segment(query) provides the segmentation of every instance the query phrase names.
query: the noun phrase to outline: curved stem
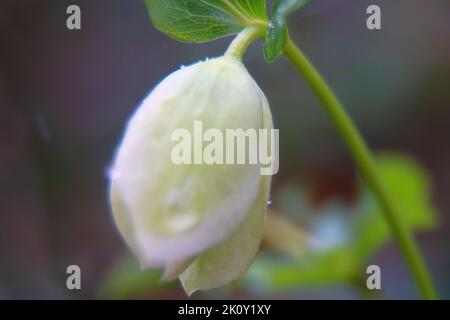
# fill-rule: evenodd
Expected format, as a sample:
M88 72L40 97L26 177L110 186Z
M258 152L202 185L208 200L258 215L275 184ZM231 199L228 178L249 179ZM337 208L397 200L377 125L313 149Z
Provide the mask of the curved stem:
M232 42L225 53L226 56L231 56L239 60L241 60L247 49L250 44L255 40L264 36L264 28L253 26L246 28L239 33Z
M365 181L375 194L382 208L388 223L419 290L423 298L430 299L435 299L437 296L429 273L418 248L409 230L401 219L401 215L395 203L384 187L381 178L377 172L375 163L365 143L357 129L339 101L327 84L313 66L289 38L284 51L285 55L295 68L305 79L323 105L330 118L347 146L355 161Z

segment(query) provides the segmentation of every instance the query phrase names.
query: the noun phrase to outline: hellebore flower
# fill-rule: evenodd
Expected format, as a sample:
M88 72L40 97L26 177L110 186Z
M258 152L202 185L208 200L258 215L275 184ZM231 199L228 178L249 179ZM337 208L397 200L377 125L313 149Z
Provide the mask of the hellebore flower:
M163 268L165 279L179 277L187 293L221 286L227 284L247 270L257 253L262 236L271 177L267 175L260 175L260 164L174 164L171 158L173 143L171 136L174 130L181 128L192 131L194 121L201 121L205 129L214 128L223 132L227 129L272 129L272 119L267 99L241 62L234 57L224 56L182 68L165 78L145 99L129 121L122 141L117 151L111 171L110 196L114 220L125 241L139 259L142 267Z

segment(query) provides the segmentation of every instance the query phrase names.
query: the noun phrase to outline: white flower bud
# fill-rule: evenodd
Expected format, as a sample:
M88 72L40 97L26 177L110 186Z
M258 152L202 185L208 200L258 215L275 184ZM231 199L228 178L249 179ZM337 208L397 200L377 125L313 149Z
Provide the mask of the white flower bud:
M220 57L178 70L162 81L149 95L131 118L116 154L112 169L110 192L113 215L119 230L144 267L164 268L166 278L179 276L188 294L198 289L207 289L223 285L234 279L247 269L256 255L262 236L263 226L270 185L270 176L260 176L260 164L175 164L171 157L173 146L172 135L174 130L182 128L192 132L194 121L202 121L203 129L214 128L223 132L227 129L272 129L272 119L266 98L241 62L231 57Z

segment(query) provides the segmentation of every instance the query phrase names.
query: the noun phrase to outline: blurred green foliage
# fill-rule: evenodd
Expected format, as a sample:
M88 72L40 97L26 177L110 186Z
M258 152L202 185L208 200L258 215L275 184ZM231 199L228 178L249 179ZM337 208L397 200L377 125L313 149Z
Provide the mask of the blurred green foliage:
M118 299L133 298L155 294L170 290L176 284L173 282L165 282L161 281L162 271L157 269L152 269L142 270L139 265L136 259L128 255L124 255L115 264L104 279L99 291L99 295L103 298L112 299Z
M293 259L286 261L264 257L256 261L246 276L249 283L258 287L271 290L300 287L347 284L359 287L365 283L360 281L370 260L376 252L391 239L390 231L379 206L371 192L361 183L357 204L352 210L351 214L342 211L337 204L332 204L329 212L323 213L312 212L312 221L320 219L320 228L329 222L335 226L334 230L326 227L325 234L317 229L310 236L310 245L305 249L304 244L299 244L299 254L294 254L285 250ZM430 179L424 169L413 160L403 155L386 153L378 156L378 168L388 190L396 200L406 224L413 230L420 230L429 229L435 226L436 212L431 205ZM304 234L304 230L298 229L294 232L291 227L290 231L300 234ZM286 239L289 229L285 229L282 237ZM340 216L340 227L336 220L336 216ZM333 241L333 239L346 239L343 241ZM337 238L333 233L341 233Z
M435 226L435 221L436 213L434 209L431 205L430 179L426 172L417 163L411 159L397 154L382 154L378 160L380 173L388 191L396 201L396 204L402 213L405 221L410 228L416 230L427 229ZM355 253L362 259L366 259L375 252L391 238L389 229L380 208L371 193L365 188L362 189L356 214L353 222L354 224L353 229L355 233Z

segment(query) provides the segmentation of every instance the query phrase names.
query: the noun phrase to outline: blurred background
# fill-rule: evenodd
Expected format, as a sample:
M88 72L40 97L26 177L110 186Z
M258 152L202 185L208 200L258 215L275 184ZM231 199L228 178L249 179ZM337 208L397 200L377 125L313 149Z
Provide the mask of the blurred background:
M107 170L128 117L143 98L164 76L184 65L223 54L230 38L204 44L182 44L171 40L152 26L143 0L0 0L0 299L186 298L178 283L159 283L159 271L140 272L112 223L107 198ZM315 64L338 94L375 152L380 155L380 166L424 253L442 298L450 298L450 4L448 0L357 0L315 0L290 17L290 28L294 39ZM273 183L270 223L262 250L249 272L226 288L197 293L194 298L356 299L369 298L413 299L418 296L398 250L392 243L371 195L362 185L349 155L321 107L306 85L282 57L269 66L262 57L261 42L252 46L245 58L246 66L270 99L276 127L280 128L280 170ZM382 271L382 289L374 293L364 289L368 264L378 264ZM366 27L366 7L377 3L382 9L382 31L369 31ZM66 28L66 8L71 4L79 4L82 14L82 30L71 31ZM82 291L66 289L66 267L73 264L80 265L82 272Z

